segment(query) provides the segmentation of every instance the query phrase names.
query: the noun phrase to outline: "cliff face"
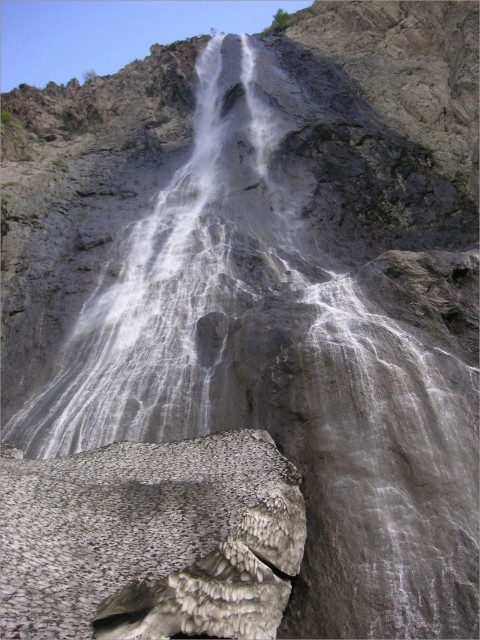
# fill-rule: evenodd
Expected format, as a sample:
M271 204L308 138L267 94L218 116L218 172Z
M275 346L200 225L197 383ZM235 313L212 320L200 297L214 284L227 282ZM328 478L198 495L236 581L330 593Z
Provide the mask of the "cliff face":
M319 1L300 14L298 21L286 31L289 39L337 61L352 79L356 81L370 104L391 128L431 151L436 170L454 180L478 199L478 5L474 2L347 2L338 7L336 3Z
M191 142L191 114L194 102L194 61L208 38L196 38L164 47L155 44L148 59L132 63L112 77L97 77L80 86L75 78L64 87L51 83L43 90L23 85L2 97L2 109L14 117L2 126L2 257L3 282L3 386L4 418L21 405L28 393L48 375L57 356L59 344L95 283L113 237L120 228L147 210L154 195L184 158L182 152Z
M303 474L308 536L304 561L280 633L284 637L474 637L476 620L476 533L478 305L477 209L478 150L478 4L471 2L320 2L296 14L285 34L249 38L225 37L206 61L218 75L202 98L212 111L206 123L197 104L195 144L191 147L194 61L206 38L153 49L151 56L108 78L96 78L79 87L21 88L3 97L3 107L19 119L5 124L4 147L4 400L8 439L32 456L91 448L122 437L157 442L244 426L266 429Z
M360 3L315 2L311 8L299 12L284 36L270 38L289 72L307 76L304 83L309 94L322 92L342 121L325 123L317 120L284 139L282 162L308 163L318 183L310 202L305 203L303 216L329 250L350 266L362 263L391 248L407 249L472 247L476 240L476 211L470 199L478 197L478 86L477 77L478 9L475 2L419 3L376 2ZM75 78L64 87L50 83L43 91L26 85L2 96L3 110L12 114L14 119L2 126L2 261L4 294L3 407L5 420L52 371L60 343L93 286L117 231L149 209L151 199L185 160L191 138L191 115L194 102L194 60L208 38L197 38L167 46L152 45L150 57L132 63L113 76L93 78L80 87ZM375 135L358 121L368 108L377 118ZM415 213L424 206L427 216ZM424 168L435 177L426 178Z

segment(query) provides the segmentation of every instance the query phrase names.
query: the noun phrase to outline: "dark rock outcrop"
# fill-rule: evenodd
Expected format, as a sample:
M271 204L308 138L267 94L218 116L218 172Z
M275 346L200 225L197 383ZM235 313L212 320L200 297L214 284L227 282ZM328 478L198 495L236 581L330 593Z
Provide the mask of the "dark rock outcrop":
M389 251L365 266L357 275L357 280L367 296L376 302L386 315L399 320L422 331L425 342L431 341L440 345L446 350L455 353L472 366L476 366L478 362L478 310L477 306L478 256L475 252L460 253L442 252L429 252L419 253L399 251Z

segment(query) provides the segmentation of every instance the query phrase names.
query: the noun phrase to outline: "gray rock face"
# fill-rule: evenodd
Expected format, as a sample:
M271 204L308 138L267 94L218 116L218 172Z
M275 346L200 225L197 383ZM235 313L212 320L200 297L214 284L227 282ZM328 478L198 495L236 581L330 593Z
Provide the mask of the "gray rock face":
M165 46L153 45L148 59L132 63L113 76L94 78L81 86L75 79L63 87L51 82L44 91L24 84L2 97L2 109L14 115L12 121L2 126L2 208L3 374L3 415L5 420L22 404L32 387L38 387L52 372L59 355L59 346L78 314L86 298L95 286L117 231L147 212L156 193L185 159L181 151L191 142L191 113L194 97L194 64L197 53L205 45L206 37ZM113 282L120 268L112 265L109 276Z
M469 343L462 340L462 351L453 348L457 338L442 314L455 307L460 291L451 283L456 264L469 264L471 255L391 252L368 264L354 276L311 290L309 300L318 305L318 316L296 353L291 348L287 362L290 372L301 371L302 383L295 374L288 383L287 406L297 408L297 428L274 433L283 451L302 462L309 527L315 541L307 546L298 601L293 596L281 635L287 638L317 626L325 637L398 637L405 632L411 637L475 637L477 621L476 594L478 586L476 555L478 530L474 518L478 469L476 437L478 421L477 368L465 363L464 349ZM322 614L306 595L314 583L322 595ZM420 592L437 612L431 619L416 598ZM405 266L399 281L394 275L397 260ZM270 416L273 409L264 402L260 412ZM413 271L417 272L414 283L405 284ZM447 274L441 271L453 259ZM422 292L422 282L429 283Z
M38 195L39 223L33 220L27 204L34 194L30 176L13 188L8 202L7 255L9 270L4 368L8 442L26 449L27 457L92 448L115 439L172 440L239 427L267 428L281 450L295 462L304 477L308 530L305 558L278 635L288 638L477 637L478 458L477 453L478 274L474 142L477 132L476 3L318 3L298 15L284 35L242 39L227 35L218 50L222 64L217 76L213 125L202 141L210 153L200 155L195 141L192 149L147 153L146 138L136 134L131 147L100 149L70 161L59 191L84 166L65 217L52 217L48 202ZM175 614L192 576L187 574L153 591L125 592L105 605L108 615L138 597ZM140 307L147 312L129 315L116 332L101 322L130 281L133 293L146 291ZM134 234L148 238L149 276L128 281L141 261L125 271ZM193 157L194 190L168 182L175 169ZM160 186L167 195L162 219L151 216L149 199ZM106 339L122 348L107 367L111 352L91 349ZM65 395L68 399L66 429L59 432L57 417L66 407L55 404ZM138 337L138 348L124 351L118 335ZM74 334L85 318L102 331ZM189 228L179 213L186 202L195 215ZM81 133L68 143L81 149L90 134ZM157 255L166 275L152 281ZM24 162L6 166L12 182ZM215 181L206 179L200 168L214 166ZM173 85L164 93L173 102L179 94ZM40 159L29 165L39 181ZM54 185L53 175L45 173L45 185ZM108 178L99 186L98 167ZM166 255L179 267L171 271ZM27 395L32 401L18 411Z
M146 167L144 172L129 169L128 154L118 153L113 167L110 150L86 152L84 145L92 138L87 135L72 143L55 143L55 155L46 157L44 161L9 163L2 170L5 179L17 183L4 189L2 203L3 327L3 386L4 419L24 401L28 389L37 386L51 373L58 358L59 344L79 312L86 297L95 286L116 232L147 206L155 171ZM113 266L107 277L114 282L118 272Z
M96 637L123 639L167 637L182 632L244 638L274 638L290 593L288 577L299 571L305 539L305 508L298 486L299 476L292 464L280 456L267 432L243 430L180 443L158 445L118 443L90 453L42 462L17 459L8 452L2 460L2 638L92 638L94 618ZM275 575L275 566L282 572L282 578Z
M390 127L400 134L431 151L434 163L440 173L468 188L473 197L478 198L478 41L479 37L478 4L473 2L396 2L374 1L364 5L358 2L333 2L317 0L310 8L296 14L296 23L285 32L288 38L313 52L320 53L336 60L350 77L356 81L372 106Z
M118 151L122 149L134 149L140 154L158 153L175 148L182 148L190 141L191 131L190 115L194 102L194 65L196 56L208 40L207 35L166 46L154 45L150 48L151 55L142 61L134 61L112 76L96 76L88 80L81 86L75 78L65 86L51 82L43 90L23 84L7 94L3 94L2 108L23 124L28 134L22 153L24 158L41 159L45 157L52 142L71 141L84 134L90 133L94 136L97 147L110 147ZM6 126L2 140L4 159L17 160L20 154L11 144L13 123L11 127Z
M473 252L460 253L440 252L426 252L420 253L396 251L389 251L365 266L357 275L357 280L367 295L379 305L389 316L421 329L425 342L438 343L451 352L459 354L466 363L476 367L478 360L478 330L477 303L478 255Z

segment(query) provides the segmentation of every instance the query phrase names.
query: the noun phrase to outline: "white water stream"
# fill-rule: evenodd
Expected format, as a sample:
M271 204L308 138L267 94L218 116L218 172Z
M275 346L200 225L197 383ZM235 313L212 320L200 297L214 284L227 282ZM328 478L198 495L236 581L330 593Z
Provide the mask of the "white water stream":
M348 524L358 540L358 548L370 550L362 563L351 575L361 589L368 588L380 601L386 594L394 606L371 620L369 637L378 638L393 628L398 638L441 637L439 596L455 579L455 560L442 557L441 547L445 536L462 534L475 546L477 533L468 516L471 506L477 503L473 433L469 434L473 422L472 409L462 392L478 377L478 370L463 364L454 356L442 351L429 351L391 319L366 308L353 278L346 275L325 284L307 287L304 300L318 306L318 318L311 328L307 340L313 349L318 376L307 392L309 406L316 407L317 426L315 437L320 442L323 455L342 455L328 486L329 498L341 514L349 511L348 505L355 504L359 512L349 512ZM429 584L433 611L426 617L418 581L418 573ZM472 450L466 452L465 443L471 436ZM319 387L328 391L318 400ZM332 369L337 375L331 380Z
M6 424L4 436L21 431L23 450L44 458L90 449L121 439L161 441L208 433L209 428L209 388L212 371L198 365L195 344L196 321L207 313L231 308L232 300L239 291L256 296L232 271L228 259L231 243L232 222L221 217L231 190L229 170L219 160L229 132L229 120L221 117L222 98L218 88L222 65L221 49L223 36L215 36L199 57L196 66L198 78L197 103L194 119L194 147L190 160L174 176L169 186L159 193L153 213L128 228L122 238L125 259L116 284L102 291L102 281L84 307L68 341L57 376ZM272 114L254 95L254 54L247 38L242 37L242 76L252 120L247 132L256 151L254 169L260 178L265 176L268 157L276 142ZM233 292L220 285L225 273L235 284ZM215 238L208 228L215 224Z

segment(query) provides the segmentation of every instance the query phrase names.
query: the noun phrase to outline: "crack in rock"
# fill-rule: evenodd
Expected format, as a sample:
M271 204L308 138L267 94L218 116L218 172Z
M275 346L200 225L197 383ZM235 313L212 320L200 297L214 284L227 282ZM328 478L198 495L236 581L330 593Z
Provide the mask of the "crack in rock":
M274 638L290 595L291 587L288 577L299 572L306 535L305 511L301 494L298 488L275 482L269 489L270 497L248 510L241 522L215 550L187 569L174 573L162 580L130 585L104 602L94 621L95 636L101 640L126 640L137 638L144 640L167 638L179 633L248 640L254 638L259 640Z

